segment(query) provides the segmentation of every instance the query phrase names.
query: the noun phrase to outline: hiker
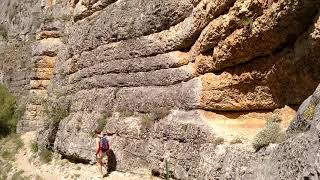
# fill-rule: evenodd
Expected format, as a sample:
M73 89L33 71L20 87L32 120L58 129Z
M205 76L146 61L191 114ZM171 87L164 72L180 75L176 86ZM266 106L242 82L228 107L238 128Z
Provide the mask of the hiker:
M99 130L95 130L96 138L95 137L96 147L96 157L98 169L100 172L102 176L103 179L104 175L102 170L102 166L104 167L107 172L107 167L105 163L104 162L103 158L109 156L109 143L105 133L104 133Z

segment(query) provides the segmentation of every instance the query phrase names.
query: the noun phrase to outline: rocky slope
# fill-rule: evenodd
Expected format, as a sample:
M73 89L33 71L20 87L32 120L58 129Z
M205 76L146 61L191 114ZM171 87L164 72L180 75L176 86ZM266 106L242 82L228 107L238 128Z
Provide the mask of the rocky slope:
M283 129L287 125L294 113L293 109L281 110L285 105L292 106L300 105L316 88L320 81L320 2L316 0L280 0L276 1L248 0L129 0L31 1L26 3L4 0L0 5L7 10L0 13L0 62L0 81L9 86L21 99L21 103L26 105L24 117L20 122L18 132L38 130L39 134L38 139L40 145L52 149L66 157L79 162L89 162L94 159L92 133L100 125L109 133L112 149L116 158L117 169L128 171L141 167L152 169L161 173L166 161L170 163L175 179L212 179L216 178L247 179L274 179L278 177L289 178L306 176L310 177L311 170L307 168L302 171L301 167L319 167L302 154L309 152L316 156L316 151L301 148L303 143L314 149L319 146L306 140L311 131L290 137L284 143L256 152L248 145L254 133L263 126L265 118L277 108L284 118ZM220 145L222 137L229 143L240 134L242 145ZM288 160L298 152L304 164L300 166ZM291 124L289 129L295 129L303 124L298 117L299 124ZM243 135L241 128L249 130L252 134ZM289 159L281 165L276 161L281 158ZM287 170L294 167L299 167L297 171Z

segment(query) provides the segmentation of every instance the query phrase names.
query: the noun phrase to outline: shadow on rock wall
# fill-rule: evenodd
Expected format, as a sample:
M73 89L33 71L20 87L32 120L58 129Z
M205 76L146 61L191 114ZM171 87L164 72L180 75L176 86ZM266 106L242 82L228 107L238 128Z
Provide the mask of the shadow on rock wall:
M109 150L108 165L107 163L108 168L107 171L108 169L108 174L109 174L114 171L116 171L117 163L116 155L115 154L113 150L111 149Z

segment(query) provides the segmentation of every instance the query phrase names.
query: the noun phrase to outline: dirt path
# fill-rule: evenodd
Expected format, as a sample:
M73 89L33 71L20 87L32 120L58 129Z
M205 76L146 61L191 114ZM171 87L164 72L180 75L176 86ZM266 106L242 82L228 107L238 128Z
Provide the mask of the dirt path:
M29 176L31 179L60 180L76 179L79 180L91 180L102 179L101 177L98 176L97 169L95 165L80 164L71 163L65 159L54 158L53 161L48 164L44 164L40 162L38 158L35 157L30 148L32 143L35 139L35 132L29 132L21 136L24 143L24 146L19 152L16 156L16 165L19 170L23 170L25 176ZM118 171L112 172L108 177L102 178L108 180L138 180L142 179L151 180L155 180L160 179L147 174L151 171L145 170L141 170L139 174L116 172Z
M35 138L35 134L34 132L30 132L21 136L22 139L24 143L24 149L23 147L16 156L16 162L15 160L18 169L20 169L24 171L26 176L32 176L36 177L39 176L45 179L56 180L58 180L59 174L57 174L54 172L48 172L42 171L44 170L35 166L34 161L28 160L32 158L32 153L29 147L31 147L31 143Z

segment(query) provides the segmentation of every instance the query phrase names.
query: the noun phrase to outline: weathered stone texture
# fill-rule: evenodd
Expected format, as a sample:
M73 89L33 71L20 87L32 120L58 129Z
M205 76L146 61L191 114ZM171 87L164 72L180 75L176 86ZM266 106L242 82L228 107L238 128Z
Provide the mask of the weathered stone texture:
M159 12L176 13L168 22L165 16L153 16L158 1L151 1L140 9L135 9L133 1L107 2L101 10L80 0L75 6L76 22L65 30L70 33L65 47L59 49L54 60L48 59L49 51L41 47L37 49L46 56L43 61L38 61L40 71L44 63L50 65L55 61L54 69L48 88L49 102L59 96L59 100L68 99L71 105L69 115L55 126L46 118L47 123L39 131L39 143L52 149L73 160L87 162L94 160L92 132L99 125L98 121L104 121L117 162L117 169L129 171L141 167L153 169L163 174L166 159L172 168L174 177L178 179L275 179L279 177L289 178L294 176L303 177L301 166L298 173L290 164L296 164L293 160L279 162L287 152L289 159L294 157L295 152L300 155L294 159L300 159L307 165L312 165L303 154L307 152L316 154L315 150L303 148L302 145L314 147L305 140L309 133L291 137L282 144L274 145L255 153L249 144L221 144L216 128L212 128L197 109L216 111L241 111L272 110L286 105L299 104L314 90L320 81L319 70L319 15L315 15L320 3L309 0L295 2L281 1L265 4L258 1L204 1L197 2L185 1L177 8L177 2L164 6L159 6ZM162 109L168 109L157 121L151 114ZM31 84L41 88L47 85L40 81ZM123 18L115 24L116 18L129 16L124 11L132 12L129 18ZM56 36L46 32L38 38L42 43L42 37ZM296 150L289 149L293 145L298 146ZM132 117L124 117L127 112ZM83 9L79 11L80 3ZM286 168L293 171L286 172Z
M291 134L285 142L255 152L248 144L223 145L217 129L213 128L200 112L218 111L226 111L233 115L224 114L230 119L239 120L234 112L246 113L259 110L268 112L286 105L298 105L312 93L320 82L320 21L319 14L320 0L279 0L275 1L249 0L109 0L50 1L41 5L40 1L25 2L3 0L0 4L6 10L0 12L0 30L2 34L0 40L0 82L7 84L12 91L26 99L26 112L19 124L19 132L38 130L39 135L38 140L40 145L55 150L66 157L77 161L88 162L94 160L92 131L102 122L106 123L105 130L109 132L112 150L116 156L118 169L128 171L135 168L146 167L159 171L163 176L163 168L167 159L176 179L283 179L311 177L310 172L317 178L317 149L318 117L317 92L301 105L297 116L291 124L288 130ZM64 108L69 111L57 120L47 112L47 105L58 105L56 114ZM4 37L3 29L8 31L8 36ZM294 135L297 130L302 133Z
M131 0L127 1L119 1L108 6L106 8L94 21L88 22L85 20L76 24L73 33L72 31L70 40L73 46L73 50L77 52L83 49L87 50L91 48L94 48L103 43L115 41L153 33L166 29L180 22L192 12L194 2L188 0L170 1L161 1L157 0L153 1L135 0Z

